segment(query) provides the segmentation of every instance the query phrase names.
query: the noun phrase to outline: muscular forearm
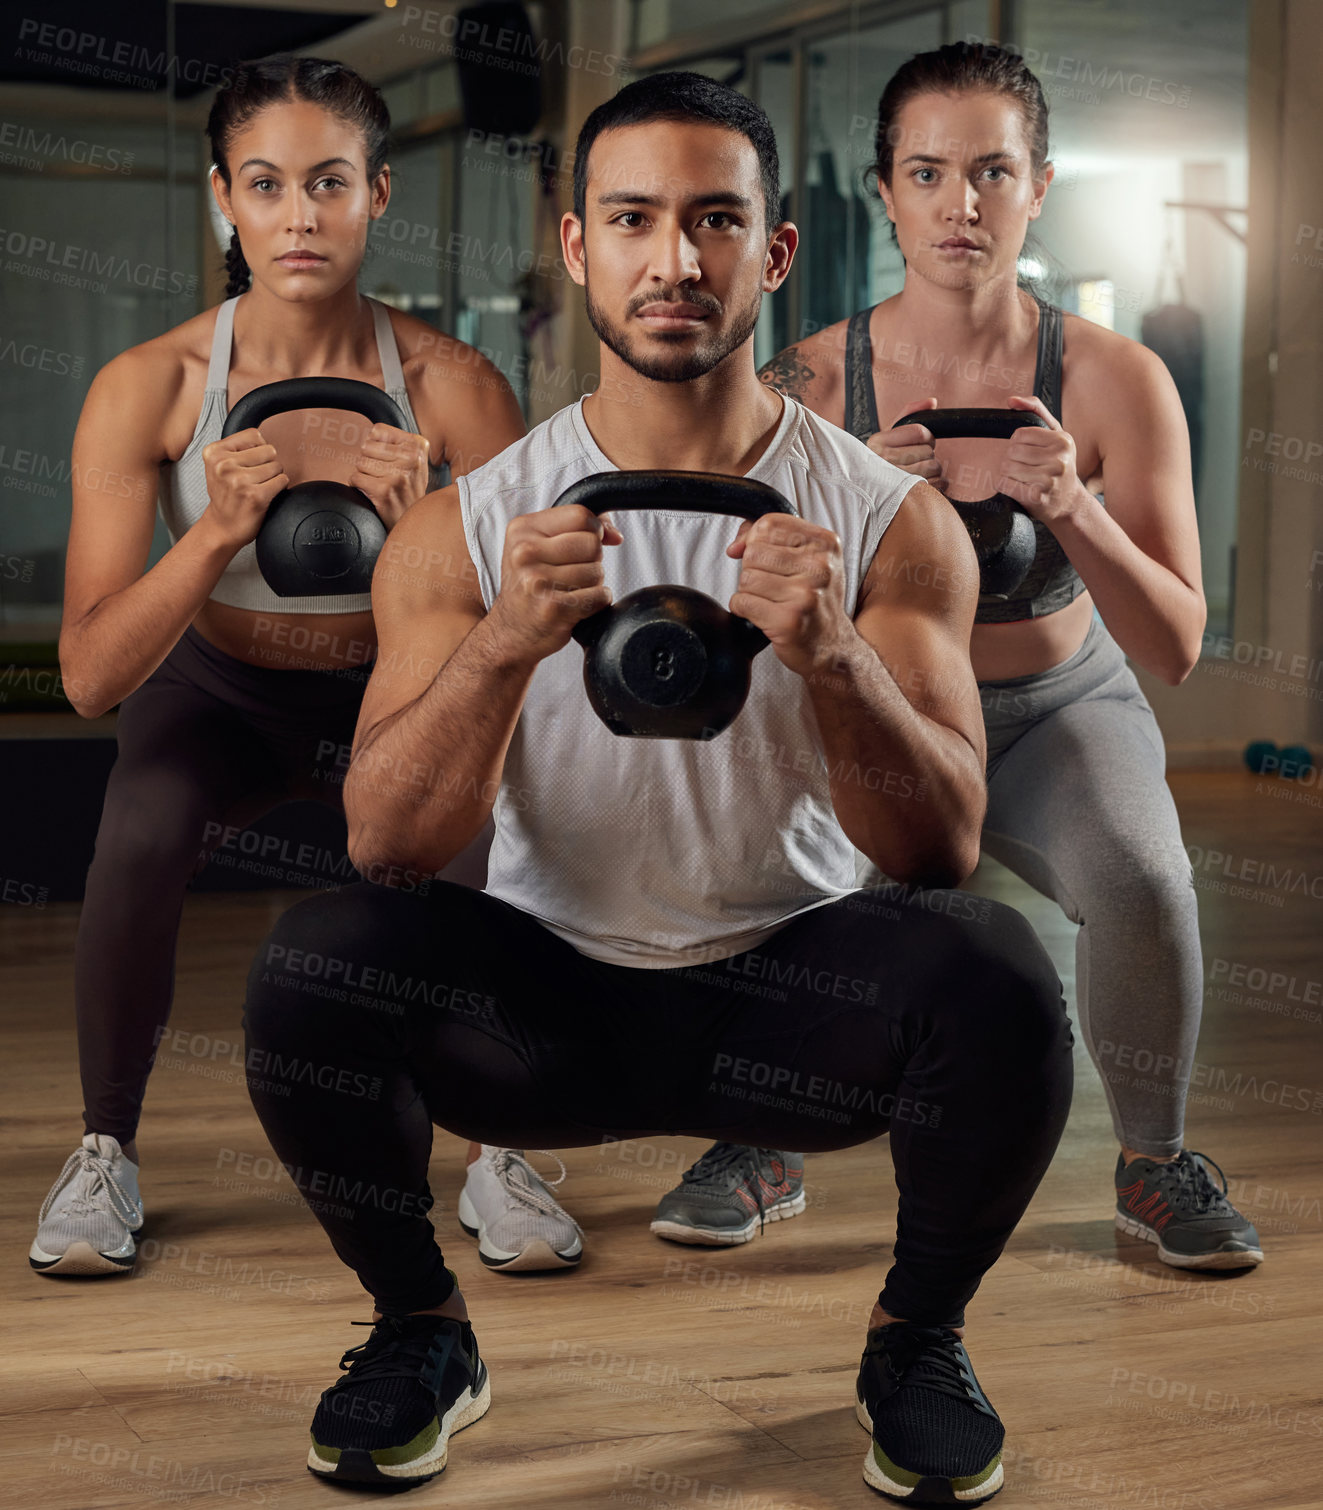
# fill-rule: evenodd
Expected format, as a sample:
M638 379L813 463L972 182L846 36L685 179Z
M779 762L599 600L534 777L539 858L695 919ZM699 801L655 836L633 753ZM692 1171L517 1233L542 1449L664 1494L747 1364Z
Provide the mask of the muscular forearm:
M420 697L380 724L354 752L343 794L350 835L349 853L359 871L369 877L395 866L430 874L440 870L472 840L489 816L497 794L508 748L537 662L512 654L489 614L474 626Z
M1082 489L1077 508L1067 517L1052 522L1050 526L1095 603L1110 633L1128 656L1172 686L1180 683L1198 661L1207 612L1202 594L1143 552L1093 496Z
M806 678L823 743L835 813L851 842L890 878L927 885L956 885L974 869L987 794L980 754L957 732L927 717L912 706L869 644L857 632L825 664Z
M149 571L128 586L105 597L77 621L63 626L59 646L61 673L68 697L80 714L91 719L111 709L144 683L167 657L214 588L238 549L207 527L205 514Z

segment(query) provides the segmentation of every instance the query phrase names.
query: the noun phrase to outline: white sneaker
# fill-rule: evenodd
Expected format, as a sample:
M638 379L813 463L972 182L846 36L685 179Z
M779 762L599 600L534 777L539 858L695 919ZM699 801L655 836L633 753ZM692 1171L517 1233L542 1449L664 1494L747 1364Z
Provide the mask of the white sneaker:
M40 1208L38 1233L29 1250L30 1265L40 1273L92 1276L130 1272L134 1264L136 1247L133 1235L143 1224L144 1215L138 1188L138 1167L124 1155L117 1139L108 1135L86 1134L79 1149L72 1153Z
M479 1256L485 1265L499 1270L540 1270L577 1265L582 1255L582 1229L559 1205L550 1191L562 1183L566 1175L565 1165L553 1154L546 1153L560 1165L561 1176L549 1186L535 1171L520 1150L483 1145L480 1158L468 1167L465 1184L458 1201L458 1218L465 1231L479 1239Z

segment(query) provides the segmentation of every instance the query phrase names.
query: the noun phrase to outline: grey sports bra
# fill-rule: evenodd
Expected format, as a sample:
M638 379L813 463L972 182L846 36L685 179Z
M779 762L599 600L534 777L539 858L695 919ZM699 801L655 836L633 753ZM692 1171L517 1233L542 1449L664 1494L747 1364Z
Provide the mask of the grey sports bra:
M201 454L206 445L220 438L228 407L228 383L237 295L218 307L202 408L189 446L177 461L160 465L158 504L173 546L200 517L208 505L204 463ZM256 612L299 614L327 614L371 611L371 595L366 593L313 597L279 597L268 587L258 571L255 543L249 541L230 560L210 596L211 601ZM416 431L417 425L408 396L396 342L386 306L369 299L385 392L400 406L408 430ZM429 489L438 488L448 476L448 468L429 464Z
M1014 622L1044 616L1065 607L1086 589L1050 528L1035 519L1036 553L1023 583L1007 598L980 597L976 615L976 623ZM872 308L858 311L848 322L845 361L846 412L845 428L864 442L881 429L872 372L872 351L869 327ZM1033 392L1057 420L1061 421L1061 376L1063 345L1062 310L1034 297L1039 309L1037 362Z

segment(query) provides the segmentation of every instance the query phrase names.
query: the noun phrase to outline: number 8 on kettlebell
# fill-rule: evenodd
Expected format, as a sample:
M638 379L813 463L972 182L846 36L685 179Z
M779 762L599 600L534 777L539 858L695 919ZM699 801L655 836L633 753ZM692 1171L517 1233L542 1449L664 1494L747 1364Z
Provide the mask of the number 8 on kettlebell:
M640 589L577 623L571 634L584 648L584 684L591 705L611 733L623 736L709 740L729 727L742 708L749 690L752 659L770 642L749 620L731 613L708 595L688 587L666 583ZM777 489L751 479L684 471L611 472L596 473L575 483L557 499L557 505L581 504L595 513L652 509L725 515L754 520L768 513L796 513Z

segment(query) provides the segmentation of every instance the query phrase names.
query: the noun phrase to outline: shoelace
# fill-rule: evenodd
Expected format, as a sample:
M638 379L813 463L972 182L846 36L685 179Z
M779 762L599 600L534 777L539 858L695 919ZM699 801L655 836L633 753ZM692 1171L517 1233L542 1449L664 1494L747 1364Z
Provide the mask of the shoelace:
M338 1380L334 1388L361 1383L368 1379L398 1377L417 1379L425 1365L435 1337L435 1329L425 1326L410 1328L405 1325L406 1318L388 1316L377 1322L354 1321L352 1325L374 1327L373 1333L365 1342L343 1353L339 1366L342 1371L353 1370L350 1380Z
M717 1143L702 1155L682 1176L682 1182L697 1182L726 1171L730 1166L745 1159L749 1150L743 1146L730 1143Z
M582 1229L559 1205L548 1189L538 1187L544 1185L556 1190L568 1176L566 1167L556 1154L548 1150L534 1151L554 1160L560 1168L560 1176L554 1180L544 1180L522 1154L516 1150L501 1148L493 1157L494 1172L505 1190L525 1205L544 1214L564 1217L571 1221L577 1231L582 1233ZM523 1176L522 1181L514 1178L516 1173Z
M749 1186L757 1207L761 1232L765 1231L766 1217L762 1183L759 1179L759 1160L765 1151L729 1143L717 1143L699 1158L693 1166L682 1175L682 1182L698 1182L730 1170L742 1164L747 1166L744 1183Z
M1187 1201L1192 1204L1196 1213L1201 1215L1215 1209L1221 1204L1229 1204L1227 1197L1228 1184L1224 1171L1209 1157L1201 1153L1183 1150L1181 1156L1171 1163L1159 1168L1173 1171L1176 1187L1175 1193L1178 1201ZM1222 1182L1220 1190L1214 1183L1207 1172L1206 1164L1215 1169Z
M893 1324L885 1329L877 1340L866 1344L865 1356L880 1356L889 1365L897 1380L924 1387L970 1402L978 1403L971 1390L959 1356L960 1341L954 1334L943 1328Z
M86 1189L76 1189L70 1196L66 1209L68 1214L78 1216L96 1214L108 1203L113 1213L130 1228L140 1225L143 1219L143 1210L140 1202L134 1200L113 1173L110 1161L87 1147L81 1146L70 1155L40 1209L38 1223L44 1222L57 1198L74 1179L87 1176Z

